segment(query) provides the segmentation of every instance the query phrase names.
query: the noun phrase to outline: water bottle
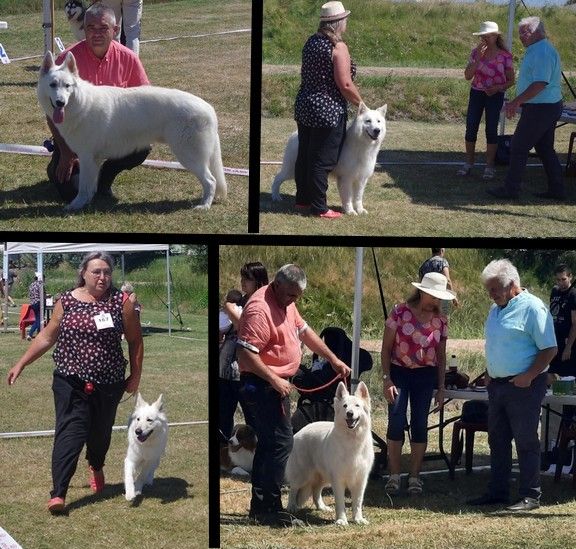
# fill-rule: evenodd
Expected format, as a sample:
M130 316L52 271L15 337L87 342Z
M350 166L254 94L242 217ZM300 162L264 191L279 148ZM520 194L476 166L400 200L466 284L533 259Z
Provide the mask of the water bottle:
M449 366L449 370L452 372L456 373L458 368L458 361L456 355L451 355L450 363Z

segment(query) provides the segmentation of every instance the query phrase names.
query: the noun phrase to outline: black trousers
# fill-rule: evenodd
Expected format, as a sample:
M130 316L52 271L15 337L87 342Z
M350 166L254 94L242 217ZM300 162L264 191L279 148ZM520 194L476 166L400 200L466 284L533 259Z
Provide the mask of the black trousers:
M78 379L63 376L55 372L52 387L54 395L56 422L52 459L52 467L53 489L50 497L65 497L72 477L74 475L82 448L86 443L86 457L89 465L98 470L104 466L105 458L110 445L112 430L117 408L125 389L125 382L108 385L96 385L91 395L84 394L84 383Z
M114 179L118 174L125 170L129 170L142 164L146 160L151 150L151 146L147 148L137 151L123 158L106 160L102 165L99 176L97 194L108 194ZM60 150L54 142L54 150L50 161L47 167L47 173L49 181L54 185L63 200L68 203L72 202L78 193L78 176L79 170L74 168L70 182L61 183L57 178L56 172L60 157Z
M313 214L325 213L328 209L326 199L328 184L328 175L336 166L344 142L346 131L346 114L343 114L335 127L321 128L314 128L298 123L298 138L299 142L297 159L295 169L296 193L296 204L309 205Z
M282 511L281 491L284 481L285 467L293 445L293 433L290 417L290 401L289 397L282 398L278 392L268 383L254 375L242 376L241 377L241 394L246 406L254 418L258 442L253 463L252 478L252 493L250 507L250 515Z

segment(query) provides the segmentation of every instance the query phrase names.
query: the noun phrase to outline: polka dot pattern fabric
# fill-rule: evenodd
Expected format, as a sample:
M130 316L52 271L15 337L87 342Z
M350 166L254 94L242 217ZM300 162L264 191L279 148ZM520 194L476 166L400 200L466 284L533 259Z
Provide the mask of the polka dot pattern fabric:
M122 307L123 299L122 292L114 290L111 295L102 300L88 303L76 299L70 291L64 293L61 298L64 313L60 326L59 334L53 356L56 366L56 371L65 376L74 375L84 380L100 384L112 384L124 380L127 361L124 357L121 345L121 336L123 332ZM102 313L107 313L111 315L114 327L97 329L94 317Z
M347 102L339 90L334 80L334 68L332 60L333 45L325 35L315 34L308 39L302 51L301 85L296 98L295 107L295 121L309 127L335 127L347 108ZM351 75L354 80L356 73L356 66L352 61L351 66Z
M437 356L436 351L440 342L447 338L447 318L441 315L433 317L429 323L420 323L407 304L401 304L396 306L386 322L386 326L395 331L395 342L392 353L392 362L398 365L410 368L417 368L437 365Z

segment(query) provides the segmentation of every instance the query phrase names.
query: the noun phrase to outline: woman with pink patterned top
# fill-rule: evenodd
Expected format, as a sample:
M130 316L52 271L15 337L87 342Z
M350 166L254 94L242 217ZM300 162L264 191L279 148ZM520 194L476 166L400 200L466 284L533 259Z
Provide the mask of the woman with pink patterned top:
M514 74L512 54L507 50L497 24L490 21L484 21L481 26L480 31L472 34L480 37L480 43L472 51L464 73L466 80L472 80L467 111L465 140L466 156L466 161L458 171L457 175L464 176L469 175L474 164L477 135L483 113L485 113L485 127L487 147L486 156L486 167L483 175L483 179L493 179L495 175L495 160L497 148L498 126L499 119L503 104L505 90L514 84Z
M436 401L440 407L443 403L444 380L446 365L446 342L448 331L447 318L440 313L440 300L451 300L456 297L447 287L447 278L440 273L432 272L424 275L420 283L412 283L417 289L404 303L397 305L386 321L381 353L385 399L388 403L388 421L387 438L390 475L385 487L388 494L398 494L400 490L400 472L402 447L404 439L404 429L407 423L407 408L410 401L411 462L407 493L414 495L422 493L422 483L419 476L427 444L427 420L433 392L437 388Z

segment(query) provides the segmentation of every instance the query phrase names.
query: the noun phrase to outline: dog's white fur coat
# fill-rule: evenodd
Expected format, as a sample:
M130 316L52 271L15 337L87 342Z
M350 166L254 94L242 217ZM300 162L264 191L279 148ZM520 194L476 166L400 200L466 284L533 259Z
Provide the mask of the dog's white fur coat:
M331 484L334 495L336 510L336 524L344 526L348 524L345 508L345 490L349 489L352 500L352 518L358 524L368 524L367 520L363 517L362 508L365 490L374 459L374 450L371 431L371 405L367 386L361 381L354 395L350 395L344 383L340 382L337 388L334 403L335 418L333 422L319 421L308 424L295 434L293 449L289 457L286 469L286 478L290 486L288 512L294 512L303 505L311 495L318 510L330 511L322 499L322 488Z
M375 110L370 110L362 102L358 109L357 115L347 129L346 136L337 165L332 173L336 178L343 209L346 214L356 215L368 213L363 204L364 191L369 178L373 175L378 154L386 134L386 120L387 104ZM280 188L283 181L294 179L296 161L298 153L298 133L294 132L290 137L285 148L281 170L275 177L272 186L272 200L281 201Z
M203 186L202 202L195 208L208 209L214 200L225 200L227 188L222 161L216 114L212 106L200 98L179 90L148 86L125 88L93 85L80 78L73 54L68 52L62 65L55 65L52 53L47 52L41 68L37 92L39 101L46 115L52 119L69 147L77 154L80 163L79 192L75 199L67 206L67 210L78 210L88 204L96 193L99 170L105 159L122 157L149 146L153 142L167 143L182 165L197 176Z
M124 474L125 496L126 500L131 501L137 496L141 494L144 485L152 485L155 472L165 451L168 435L168 424L166 416L163 410L163 398L162 394L153 404L146 403L138 392L135 408L130 418L128 426L128 449L124 464Z

